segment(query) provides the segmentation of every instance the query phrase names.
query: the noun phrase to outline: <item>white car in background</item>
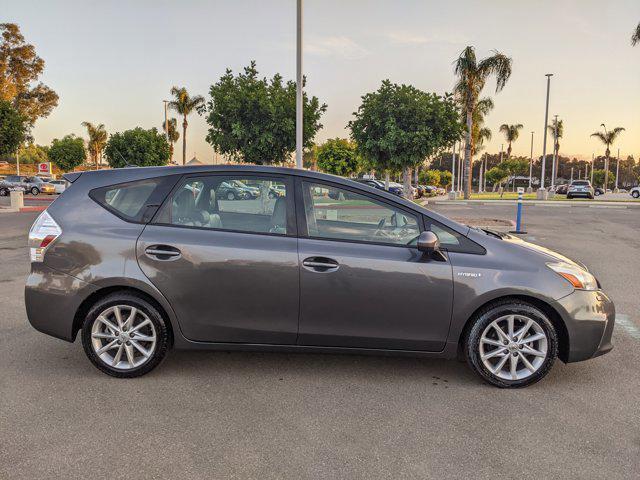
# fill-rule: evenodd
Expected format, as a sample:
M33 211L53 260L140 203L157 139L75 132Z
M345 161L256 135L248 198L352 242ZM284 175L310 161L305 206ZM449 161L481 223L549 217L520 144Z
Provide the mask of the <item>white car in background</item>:
M629 194L634 198L636 199L640 198L640 186L636 186L638 187L634 187L629 190Z
M68 183L66 180L51 180L47 183L54 185L56 194L60 194L64 192L67 187Z

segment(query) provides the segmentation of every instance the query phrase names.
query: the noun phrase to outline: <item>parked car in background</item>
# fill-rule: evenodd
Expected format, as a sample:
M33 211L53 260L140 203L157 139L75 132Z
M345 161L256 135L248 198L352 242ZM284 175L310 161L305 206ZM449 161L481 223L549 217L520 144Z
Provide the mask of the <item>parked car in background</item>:
M634 187L629 190L629 194L634 198L636 199L640 198L640 186L636 186L638 187Z
M54 185L36 176L26 176L10 175L5 178L5 183L12 187L21 187L24 191L33 195L38 195L41 193L50 194L54 194L56 193Z
M68 185L67 181L63 179L58 179L60 180L50 180L49 183L53 185L54 185L55 191L56 194L60 194L64 192Z
M218 198L228 200L249 199L256 198L259 194L255 194L255 191L249 188L244 185L239 185L233 182L221 182L216 192Z
M381 190L385 190L385 182L380 180L372 179L355 179L356 182L364 184L376 189ZM403 196L403 190L402 185L393 182L389 182L389 193L399 196Z
M555 192L556 194L565 195L566 195L569 187L569 184L564 184L557 186Z
M568 188L566 192L567 198L570 199L579 197L593 199L595 195L595 192L589 180L574 180Z
M11 190L21 190L26 193L29 186L28 182L26 180L27 177L25 177L14 175L7 175L0 183L0 196L8 196Z
M24 291L28 320L37 330L73 343L79 332L87 358L102 372L117 377L136 377L147 373L159 364L170 348L192 349L401 354L437 358L466 358L471 369L490 384L505 388L523 387L537 382L549 372L557 358L569 363L590 359L611 351L616 308L587 268L563 256L510 235L465 226L407 200L343 178L297 169L250 166L139 167L66 174L73 187L43 212L32 225L28 240L31 269ZM283 184L286 195L266 204L251 200L219 201L215 194L221 185L250 180L259 185Z

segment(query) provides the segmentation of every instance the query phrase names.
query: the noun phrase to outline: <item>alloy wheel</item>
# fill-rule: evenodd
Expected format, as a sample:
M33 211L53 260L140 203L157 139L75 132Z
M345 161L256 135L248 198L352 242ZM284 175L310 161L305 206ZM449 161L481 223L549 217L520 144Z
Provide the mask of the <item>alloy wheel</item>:
M157 336L154 324L144 312L134 306L126 305L116 305L106 309L97 316L91 328L91 344L96 355L106 366L121 370L128 370L142 366L151 358L156 347Z
M506 380L522 380L528 378L541 368L547 357L549 344L547 336L541 326L533 319L523 315L515 314L500 316L488 325L484 330L480 338L479 347L480 358L483 364L494 376Z

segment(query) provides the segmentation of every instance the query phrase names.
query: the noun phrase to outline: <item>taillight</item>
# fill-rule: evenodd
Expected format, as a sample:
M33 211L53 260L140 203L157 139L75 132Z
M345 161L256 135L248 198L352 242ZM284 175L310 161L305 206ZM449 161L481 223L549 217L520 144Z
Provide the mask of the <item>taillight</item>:
M31 262L42 262L47 248L63 233L60 227L46 210L41 213L32 226L29 233L28 242L30 250L30 258Z

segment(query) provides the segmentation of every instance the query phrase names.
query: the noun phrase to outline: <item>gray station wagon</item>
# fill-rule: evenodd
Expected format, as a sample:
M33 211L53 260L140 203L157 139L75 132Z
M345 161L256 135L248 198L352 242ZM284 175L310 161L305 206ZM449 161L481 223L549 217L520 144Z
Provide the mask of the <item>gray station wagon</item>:
M567 363L589 359L610 351L615 307L586 267L546 249L505 234L467 227L391 194L342 178L308 171L280 168L236 166L134 168L67 174L70 187L36 220L29 234L31 269L24 292L29 322L40 331L71 342L80 333L85 353L97 368L115 377L136 377L155 368L171 347L186 349L244 350L410 355L465 359L484 380L500 387L522 387L538 381L549 371L557 357ZM224 185L243 185L254 193L229 200Z

